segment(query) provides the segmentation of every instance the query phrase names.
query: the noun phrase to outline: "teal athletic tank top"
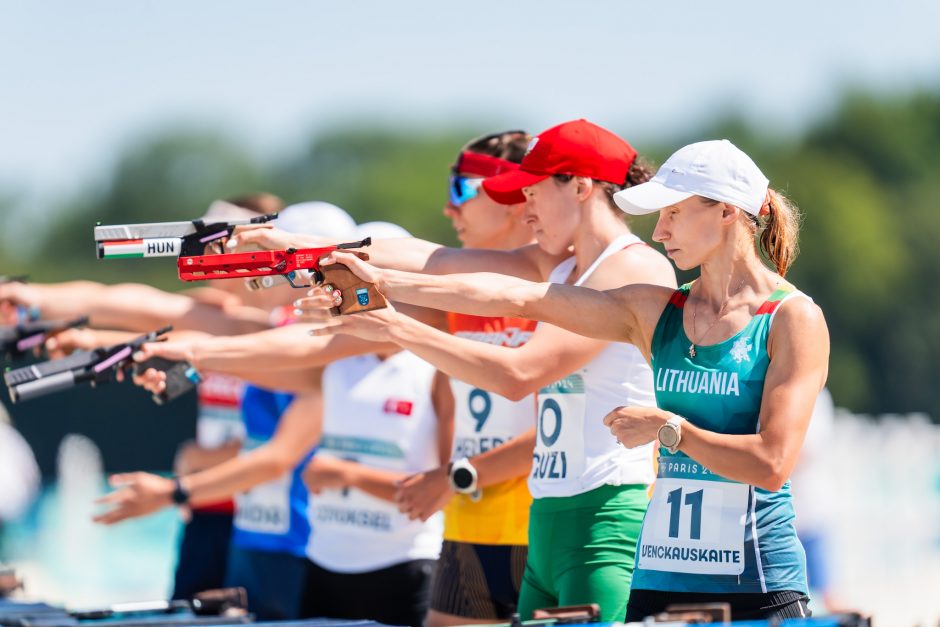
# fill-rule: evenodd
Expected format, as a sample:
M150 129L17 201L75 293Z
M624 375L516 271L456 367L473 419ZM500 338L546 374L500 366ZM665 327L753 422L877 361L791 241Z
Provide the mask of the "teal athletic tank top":
M775 493L720 477L681 452L671 454L661 448L657 482L643 526L632 585L633 589L712 593L762 593L785 590L807 593L805 554L796 534L789 482ZM652 362L657 406L682 416L697 427L725 434L746 434L759 432L759 414L768 362L767 341L774 313L786 299L801 294L789 283L775 291L740 332L722 343L706 346L695 345L694 357L690 357L690 341L683 328L683 309L691 288L691 282L677 289L659 318L652 342Z

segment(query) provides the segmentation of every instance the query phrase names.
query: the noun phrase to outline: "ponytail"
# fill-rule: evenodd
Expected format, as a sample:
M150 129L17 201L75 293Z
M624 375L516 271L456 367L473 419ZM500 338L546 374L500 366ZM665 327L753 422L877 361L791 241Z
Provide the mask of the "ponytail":
M800 223L800 215L797 207L792 204L781 194L772 189L768 189L767 198L761 212L763 216L759 240L760 251L775 267L778 274L784 276L798 254L798 234Z

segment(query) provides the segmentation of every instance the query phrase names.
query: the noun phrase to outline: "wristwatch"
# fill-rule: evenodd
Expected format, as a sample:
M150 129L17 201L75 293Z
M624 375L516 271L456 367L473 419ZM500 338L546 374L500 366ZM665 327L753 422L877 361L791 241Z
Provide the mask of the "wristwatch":
M468 458L464 457L455 461L451 464L448 472L450 485L456 492L469 495L475 501L480 499L481 493L478 487L478 474L476 469L470 462Z
M681 441L681 425L687 419L672 413L667 420L659 429L657 435L658 440L661 446L666 449L669 453L674 454L677 452Z
M171 498L174 504L179 505L186 505L188 502L190 497L189 493L182 485L179 477L174 477L173 480L174 484L174 488L171 494Z

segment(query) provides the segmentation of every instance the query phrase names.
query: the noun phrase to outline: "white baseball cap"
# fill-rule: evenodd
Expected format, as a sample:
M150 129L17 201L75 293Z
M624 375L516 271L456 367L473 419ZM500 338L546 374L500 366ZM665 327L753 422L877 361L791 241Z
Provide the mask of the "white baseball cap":
M259 217L260 213L237 205L221 199L212 202L204 215L199 219L208 223L219 221L244 220Z
M352 238L356 228L356 223L348 213L337 206L330 203L319 201L311 201L290 205L280 212L277 220L271 224L281 230L293 233L300 233L338 239L348 239Z
M649 214L696 195L737 206L753 215L758 215L767 195L769 181L763 174L752 159L728 140L713 140L690 144L680 149L668 158L650 181L623 190L613 195L618 208L629 214L638 215Z
M355 239L360 240L370 237L374 239L410 238L412 235L405 228L393 223L382 221L373 221L360 224L356 228L355 235Z

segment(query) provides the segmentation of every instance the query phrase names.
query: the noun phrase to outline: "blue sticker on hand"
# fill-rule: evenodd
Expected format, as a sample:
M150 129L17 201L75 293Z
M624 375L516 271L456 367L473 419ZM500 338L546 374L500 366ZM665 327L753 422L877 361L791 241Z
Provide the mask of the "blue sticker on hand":
M369 304L368 288L359 288L356 290L357 300L360 306L365 306Z

